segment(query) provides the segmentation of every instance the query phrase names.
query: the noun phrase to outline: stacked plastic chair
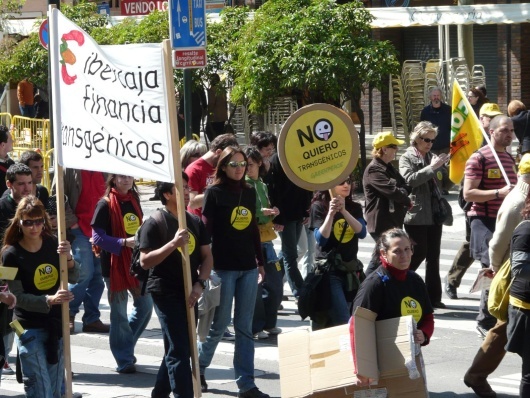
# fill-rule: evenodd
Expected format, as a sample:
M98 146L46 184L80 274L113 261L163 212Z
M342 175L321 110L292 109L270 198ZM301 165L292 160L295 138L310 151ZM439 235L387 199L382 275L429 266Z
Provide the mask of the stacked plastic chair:
M486 87L486 80L485 69L483 65L478 64L473 66L471 73L470 86L473 87L483 86Z
M407 118L407 107L401 79L399 76L391 75L389 85L389 98L391 117L393 135L397 137L403 138L408 146L410 142L409 135L410 130Z
M421 111L425 105L424 92L424 79L425 75L423 69L423 61L413 60L403 62L402 75L403 89L405 94L407 109L407 116L408 124L411 128L419 122Z

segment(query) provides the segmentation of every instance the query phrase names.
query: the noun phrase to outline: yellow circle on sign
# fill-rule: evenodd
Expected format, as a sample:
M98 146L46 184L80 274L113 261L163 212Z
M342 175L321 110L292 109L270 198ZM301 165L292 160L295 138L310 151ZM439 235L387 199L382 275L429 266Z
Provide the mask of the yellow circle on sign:
M231 224L235 229L239 230L243 230L249 226L252 220L252 214L250 210L243 206L236 206L232 212L231 218L230 220Z
M416 322L419 322L422 316L422 308L420 303L415 299L409 296L406 297L401 300L401 316L412 315Z
M352 120L346 113L338 108L328 104L312 104L302 108L289 117L281 131L278 142L278 155L283 169L291 181L302 188L310 190L323 190L330 189L346 179L354 169L359 157L359 138Z
M34 284L37 289L43 291L47 290L55 286L59 278L59 274L55 266L49 263L45 263L38 266L35 271L34 278Z
M125 232L129 235L135 235L135 234L138 229L140 225L139 217L136 214L132 213L126 213L123 217L124 226Z

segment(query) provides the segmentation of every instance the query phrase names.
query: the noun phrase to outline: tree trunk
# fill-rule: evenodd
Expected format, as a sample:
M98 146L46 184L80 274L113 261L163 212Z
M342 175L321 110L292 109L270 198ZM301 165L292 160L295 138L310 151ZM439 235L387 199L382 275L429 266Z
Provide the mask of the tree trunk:
M367 158L365 141L366 137L365 125L364 121L365 121L364 113L360 105L360 92L359 95L355 95L351 101L352 107L352 111L356 113L359 119L360 125L359 137L360 149L360 155L361 175L363 174L367 164Z

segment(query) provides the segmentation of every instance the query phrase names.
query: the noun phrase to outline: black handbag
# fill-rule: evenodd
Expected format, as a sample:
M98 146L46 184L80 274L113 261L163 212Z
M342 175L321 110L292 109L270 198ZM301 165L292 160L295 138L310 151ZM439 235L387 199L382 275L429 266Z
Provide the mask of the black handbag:
M329 271L331 263L328 259L329 255L327 259L316 260L314 270L308 273L300 290L298 300L298 311L303 321L306 317L314 318L317 313L327 311L331 306L331 293L329 279ZM333 249L331 253L334 259L335 255L334 250Z

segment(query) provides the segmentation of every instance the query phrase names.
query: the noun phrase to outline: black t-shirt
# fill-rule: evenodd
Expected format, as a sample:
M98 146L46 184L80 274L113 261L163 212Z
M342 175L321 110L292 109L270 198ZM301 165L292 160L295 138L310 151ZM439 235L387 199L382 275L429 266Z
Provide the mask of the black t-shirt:
M17 204L11 196L7 195L8 196L3 196L0 200L0 241L3 241L4 234L10 223L10 220L14 217L17 208Z
M105 198L103 198L98 201L91 223L91 227L104 229L107 235L115 237L112 232L110 214L110 209L109 204ZM123 218L123 222L127 236L128 237L134 236L140 225L140 219L131 201L127 201L125 202L120 202L120 206ZM102 275L105 277L110 277L110 270L111 254L103 249L100 254L102 270ZM132 252L131 248L126 247L121 250L129 250Z
M237 192L227 185L223 184L208 187L205 192L203 212L209 223L213 222L212 235L212 252L214 260L214 270L235 270L239 271L250 270L257 267L253 229L256 222L256 191L252 188L246 188Z
M6 173L8 169L11 165L15 164L14 160L10 158L6 158L8 159L4 161L0 161L0 195L1 195L7 190L6 179Z
M166 293L184 292L183 274L182 267L182 255L180 250L175 250L159 264L152 269L147 284L147 291L151 293ZM171 214L164 210L159 210L164 214L165 224L163 228L167 230L165 240L155 219L151 217L145 221L140 233L140 250L155 250L161 247L174 238L179 226L178 220ZM200 247L211 243L205 227L198 217L186 212L186 217L187 229L190 234L190 239L188 248L190 261L190 268L193 284L198 277L197 271L202 260Z
M350 261L357 258L358 248L358 238L353 229L346 221L344 217L341 213L335 213L330 236L324 247L317 245L315 255L316 258L325 258L328 252L335 248L337 253L340 254L343 261ZM311 204L310 215L310 220L309 229L314 230L320 228L325 220L328 210L322 202L318 201ZM358 203L346 203L347 210L355 219L363 219L362 208ZM343 235L344 228L345 230Z
M425 315L434 313L430 302L425 284L419 275L412 271L408 271L405 281L399 281L393 277L382 265L377 270L370 274L362 284L355 298L353 308L355 310L359 306L370 310L377 313L378 315L376 320L384 320L403 316L412 315L419 325Z
M56 293L60 284L60 274L59 255L57 252L58 242L56 238L45 237L40 250L34 253L27 251L18 244L8 247L2 256L2 262L4 266L19 268L15 280L20 280L25 293L38 296L51 295ZM42 313L29 311L22 309L18 304L15 308L15 317L20 320L21 325L25 328L46 328L51 318L61 320L61 305L52 306L49 313Z

